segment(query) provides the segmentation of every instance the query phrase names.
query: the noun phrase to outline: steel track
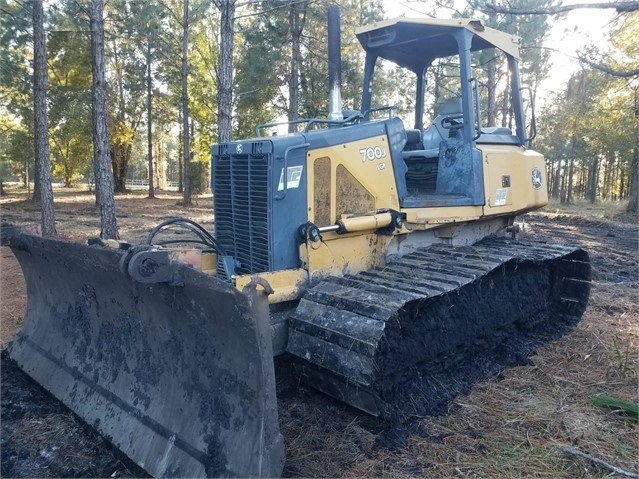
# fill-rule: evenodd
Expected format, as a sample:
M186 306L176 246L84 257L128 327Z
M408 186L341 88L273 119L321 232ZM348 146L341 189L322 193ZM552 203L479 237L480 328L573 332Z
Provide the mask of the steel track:
M303 380L312 386L371 414L388 418L436 412L458 393L466 390L477 380L498 372L507 366L524 362L536 345L558 336L578 322L586 308L589 296L591 271L588 254L580 248L489 237L473 246L460 247L437 245L423 248L375 270L344 277L329 277L308 291L289 320L288 352L295 356L297 368Z

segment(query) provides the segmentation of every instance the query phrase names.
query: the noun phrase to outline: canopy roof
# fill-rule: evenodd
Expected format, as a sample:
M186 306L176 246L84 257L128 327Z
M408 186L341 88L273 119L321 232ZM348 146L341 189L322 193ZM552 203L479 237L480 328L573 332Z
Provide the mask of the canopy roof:
M509 34L484 26L480 20L468 19L459 19L405 18L401 17L396 19L385 20L361 27L356 30L357 37L365 50L418 73L431 64L434 59L446 57L458 54L458 46L454 35L464 28L473 33L471 51L495 47L514 57L519 58L520 37Z

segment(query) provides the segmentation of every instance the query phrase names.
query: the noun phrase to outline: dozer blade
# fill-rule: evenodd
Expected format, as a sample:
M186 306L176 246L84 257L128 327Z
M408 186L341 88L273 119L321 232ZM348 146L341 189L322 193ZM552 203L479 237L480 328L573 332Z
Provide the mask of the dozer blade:
M124 253L115 249L90 247L62 240L42 238L15 231L2 239L11 247L23 269L28 293L27 311L22 329L9 347L9 355L25 371L154 477L253 477L280 476L284 460L283 440L279 431L267 300L261 291L240 293L229 285L180 263L170 263L172 283L139 284L120 272L119 263Z

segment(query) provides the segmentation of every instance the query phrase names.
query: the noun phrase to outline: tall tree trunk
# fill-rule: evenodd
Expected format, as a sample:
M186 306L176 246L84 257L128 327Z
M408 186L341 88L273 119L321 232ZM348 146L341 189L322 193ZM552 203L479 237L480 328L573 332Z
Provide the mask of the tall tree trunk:
M597 190L599 171L599 158L595 157L591 166L591 169L589 177L588 194L589 201L592 205L596 202L597 194Z
M150 39L147 39L147 50L146 54L147 72L146 84L147 90L147 142L148 176L148 198L151 199L155 197L154 192L154 177L153 154L152 131L152 89L151 66L151 50Z
M166 189L167 183L164 145L165 143L165 136L161 126L156 121L155 132L154 164L154 170L155 186L161 190Z
M187 75L188 71L187 66L188 41L189 27L189 0L184 0L183 6L184 10L183 23L182 54L181 75L182 97L182 107L183 161L184 165L183 174L184 180L183 203L186 206L190 206L192 202L191 198L190 157L189 112L188 86Z
M561 172L561 164L562 160L560 158L557 163L557 167L554 174L553 187L552 191L552 195L551 195L553 199L559 199L560 197Z
M305 22L306 7L306 3L292 2L290 7L289 16L289 27L291 35L292 54L291 59L291 71L289 81L289 98L288 121L292 122L298 119L300 107L300 72L302 60L301 47L301 37ZM297 125L289 124L289 133L296 132ZM303 7L304 11L300 11Z
M568 169L567 187L566 198L566 203L571 204L573 203L573 190L574 168L574 159L575 158L571 157Z
M44 27L43 0L34 0L33 7L34 61L34 134L36 169L36 174L39 196L33 198L41 204L41 218L42 234L47 236L56 235L54 211L54 200L51 179L50 154L48 133L47 102L48 71L46 53L46 41Z
M115 203L113 191L113 173L110 160L107 124L107 94L105 68L104 38L103 21L103 0L92 0L91 4L90 21L93 83L92 94L93 105L92 112L93 128L94 160L96 176L96 200L100 210L101 228L100 237L106 239L119 239L115 210Z
M114 140L111 146L109 152L112 168L112 181L115 192L122 193L126 192L126 172L131 158L132 144L126 140Z
M126 192L126 174L131 155L131 151L135 133L137 126L137 122L132 122L131 126L128 125L125 117L126 105L125 85L124 78L125 63L118 48L117 42L113 42L113 46L112 50L114 69L114 80L116 85L117 97L117 120L112 126L112 136L110 148L113 175L114 191L118 193L122 193Z
M179 131L178 154L178 192L182 194L184 189L183 186L183 140L184 138L183 133L183 129L182 110L180 107L178 114Z
M502 103L501 108L501 127L508 127L508 123L510 104L510 100L509 102L510 96L510 73L509 69L506 69L506 73L505 88L503 95Z
M604 199L608 200L611 198L612 190L612 174L614 166L614 152L608 152L606 156L606 164L604 178Z
M218 142L222 143L231 141L232 131L232 122L233 100L232 96L233 76L233 44L235 12L235 0L218 0L216 3L220 11L220 43L219 60L218 83Z
M629 202L626 210L627 212L636 214L639 210L639 163L637 154L636 153L631 163L630 172L628 194Z
M639 88L635 88L634 94L636 130L636 139L634 156L631 162L629 176L629 185L628 189L629 201L626 212L637 214L639 210L639 93Z
M568 167L568 161L564 166L563 172L561 175L560 197L560 203L562 204L566 203L567 196L566 195L567 191L566 187L567 185L567 179L568 173L567 175Z
M547 190L549 197L550 195L552 190L554 177L554 158L550 158L548 159L549 163L546 167L547 177Z

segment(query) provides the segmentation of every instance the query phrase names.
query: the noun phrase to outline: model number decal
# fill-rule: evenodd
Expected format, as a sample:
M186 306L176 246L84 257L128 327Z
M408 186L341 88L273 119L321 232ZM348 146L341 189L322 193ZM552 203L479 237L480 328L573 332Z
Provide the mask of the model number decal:
M378 159L386 158L386 150L384 147L377 146L373 147L364 148L360 149L359 152L362 158L362 162L371 161Z

